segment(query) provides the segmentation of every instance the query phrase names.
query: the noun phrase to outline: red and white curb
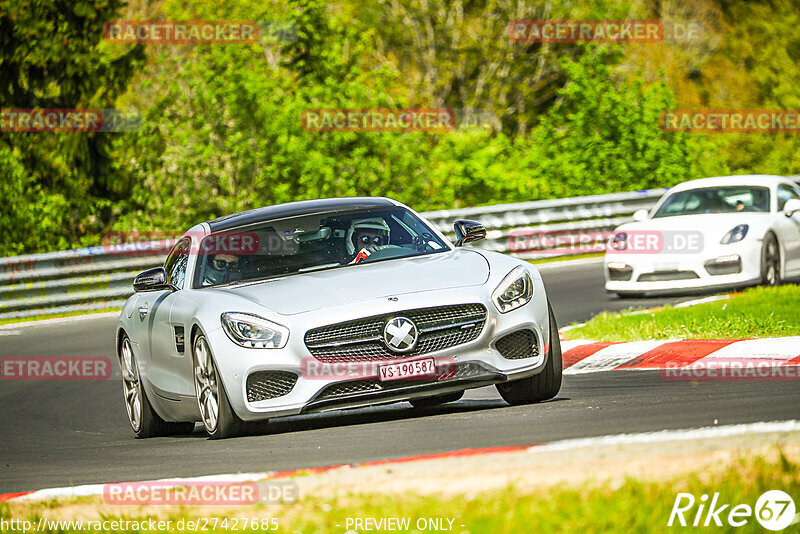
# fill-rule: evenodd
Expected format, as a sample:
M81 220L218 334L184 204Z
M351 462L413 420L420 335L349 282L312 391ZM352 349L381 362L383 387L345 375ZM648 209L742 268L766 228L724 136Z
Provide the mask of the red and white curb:
M600 342L588 340L561 340L565 374L569 375L612 370L663 370L681 368L714 368L723 363L739 362L751 367L769 366L773 367L800 366L800 336L789 337L737 340L653 340L630 342Z
M453 450L441 453L426 454L385 460L380 460L354 464L341 464L329 466L305 468L282 471L214 475L185 478L171 478L145 481L85 485L61 488L53 488L31 491L0 494L0 502L40 500L58 498L68 498L104 495L104 488L110 484L158 484L160 488L175 487L182 487L190 483L233 484L248 482L264 482L273 480L286 479L300 475L319 474L334 470L402 463L424 460L492 454L504 452L513 452L530 449L531 445L525 445Z
M609 435L596 437L563 440L529 445L466 449L367 462L359 464L345 464L285 471L217 475L178 479L174 478L135 483L139 484L156 483L161 487L168 487L171 483L178 487L200 482L232 484L246 482L267 482L271 480L287 479L298 475L317 474L359 467L366 467L429 460L517 452L538 453L570 450L598 446L605 447L613 445L658 443L720 438L748 434L765 434L795 432L800 431L800 420L789 420L731 425L720 425L691 429L666 430L651 432ZM94 484L71 487L54 488L25 492L0 494L0 502L36 501L49 499L82 497L103 495L106 484ZM134 484L134 482L126 482L113 484Z

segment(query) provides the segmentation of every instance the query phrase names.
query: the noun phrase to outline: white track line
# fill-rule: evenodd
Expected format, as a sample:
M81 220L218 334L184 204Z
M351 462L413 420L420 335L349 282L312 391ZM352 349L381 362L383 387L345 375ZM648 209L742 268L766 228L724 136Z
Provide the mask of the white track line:
M20 322L10 323L6 325L0 326L0 331L10 329L16 329L21 327L25 327L47 325L60 324L89 319L116 318L120 316L121 310L109 312L94 313L58 318L45 319L39 320L26 320L26 318L20 318Z
M580 346L590 344L594 342L590 340L561 340L561 346L562 354L570 350Z
M525 452L532 453L562 451L593 446L609 446L625 444L643 444L716 438L748 434L762 434L800 431L800 421L796 420L780 421L706 427L691 429L668 430L640 433L610 435L595 437L564 440L529 447ZM53 488L41 490L12 499L12 501L22 501L102 495L106 484L95 484L64 488ZM214 475L189 478L172 478L153 481L167 485L172 482L176 486L181 486L189 482L251 482L267 479L272 473L268 472ZM349 464L332 467L353 468ZM422 459L420 461L431 461Z
M79 497L102 495L106 484L93 484L62 488L52 488L40 490L11 500L15 501ZM164 486L172 485L176 487L184 486L187 482L233 483L258 481L269 477L271 473L267 472L260 473L248 473L213 475L185 478L173 478L161 479L147 482L163 483Z
M603 263L604 259L602 256L598 258L586 258L571 260L561 260L537 264L532 264L539 270L549 270L557 268L570 268Z
M607 446L627 444L643 444L726 437L745 434L756 434L800 431L800 421L796 420L763 422L744 424L704 427L695 429L665 430L652 432L611 435L589 438L583 438L559 441L531 447L526 451L532 453L568 450L592 446Z

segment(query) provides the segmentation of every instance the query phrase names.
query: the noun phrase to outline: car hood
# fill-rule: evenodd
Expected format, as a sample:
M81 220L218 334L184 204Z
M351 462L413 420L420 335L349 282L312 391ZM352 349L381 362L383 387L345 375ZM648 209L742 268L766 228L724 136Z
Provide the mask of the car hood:
M488 261L479 253L466 249L457 249L452 251L411 258L388 260L374 263L343 267L322 271L303 273L246 285L215 289L219 292L244 298L280 314L289 315L338 306L351 303L396 295L486 284L491 270Z

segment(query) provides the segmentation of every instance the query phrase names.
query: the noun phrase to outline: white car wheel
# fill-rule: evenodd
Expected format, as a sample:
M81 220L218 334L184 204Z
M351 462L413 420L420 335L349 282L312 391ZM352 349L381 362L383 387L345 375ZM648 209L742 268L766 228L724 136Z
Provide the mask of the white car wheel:
M762 276L762 285L774 287L781 284L781 259L780 248L774 235L770 233L765 237L762 249L762 266L761 270Z

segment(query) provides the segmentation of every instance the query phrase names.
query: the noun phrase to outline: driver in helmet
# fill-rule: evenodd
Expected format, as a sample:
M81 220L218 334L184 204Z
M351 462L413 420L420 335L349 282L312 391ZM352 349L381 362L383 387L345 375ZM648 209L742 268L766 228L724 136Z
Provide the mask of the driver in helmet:
M214 285L228 282L232 280L232 273L239 273L239 257L232 254L216 254L209 256L207 265L203 275L203 285Z
M389 244L390 234L390 228L383 218L377 217L368 219L354 220L351 224L346 237L346 247L352 264L360 262L380 247Z

